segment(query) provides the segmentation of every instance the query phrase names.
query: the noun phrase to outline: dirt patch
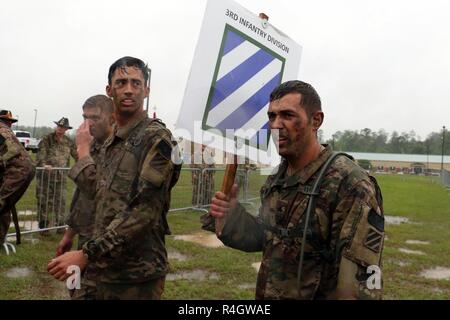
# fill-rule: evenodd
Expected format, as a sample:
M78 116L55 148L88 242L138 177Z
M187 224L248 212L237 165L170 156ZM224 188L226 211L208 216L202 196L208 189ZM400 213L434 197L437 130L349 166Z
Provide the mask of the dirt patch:
M418 250L412 250L404 248L399 248L398 250L401 252L408 254L417 255L427 255L423 252Z
M262 262L255 262L257 263L252 263L252 266L258 273L260 268L261 263Z
M224 247L224 244L219 240L215 234L208 233L204 232L200 232L198 233L187 235L179 235L174 237L175 240L179 240L191 242L210 248L215 248Z
M16 267L8 270L5 275L9 278L22 278L30 276L33 274L33 271L26 267Z
M428 245L431 243L427 241L413 240L408 240L404 243L414 245Z
M449 268L439 267L435 267L435 268L423 270L420 275L428 279L443 280L450 280L450 270Z
M199 281L214 280L218 280L219 278L218 274L213 272L210 272L203 270L198 269L196 270L183 271L175 273L170 273L166 276L166 280L168 281L181 280L194 280Z
M175 251L168 251L168 259L171 260L185 261L189 258L185 255L184 255L179 252Z

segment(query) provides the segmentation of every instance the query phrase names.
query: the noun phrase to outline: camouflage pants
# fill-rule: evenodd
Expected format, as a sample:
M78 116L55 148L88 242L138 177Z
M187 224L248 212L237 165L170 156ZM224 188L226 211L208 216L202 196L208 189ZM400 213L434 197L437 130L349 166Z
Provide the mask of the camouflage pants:
M115 284L97 282L97 290L96 299L99 300L160 300L164 290L165 281L165 277L160 278L142 283L128 284Z
M199 180L201 175L200 171L192 171L192 182L193 188L192 201L192 205L195 206L199 205L201 206L210 204L215 192L214 185L214 176L215 172L208 170L204 172L203 177L199 184Z
M6 236L8 233L9 228L11 221L11 214L12 213L8 212L0 215L0 245L4 243L5 242Z
M97 291L96 282L92 280L87 279L86 277L82 276L81 278L80 289L69 290L69 292L71 300L94 300L96 299Z
M37 211L39 222L39 227L42 228L63 225L65 218L66 179L67 173L64 171L53 170L51 171L42 171L37 174L36 192L37 204Z

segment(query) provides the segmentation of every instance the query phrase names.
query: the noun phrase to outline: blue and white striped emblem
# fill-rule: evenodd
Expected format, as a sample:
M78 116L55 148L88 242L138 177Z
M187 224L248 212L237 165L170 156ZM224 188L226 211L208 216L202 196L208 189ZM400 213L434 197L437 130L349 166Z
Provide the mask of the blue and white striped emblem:
M269 49L230 26L228 24L225 29L221 48L216 66L215 75L211 86L203 122L203 129L215 128L223 131L227 129L242 130L254 129L258 131L262 129L268 129L268 121L267 114L270 92L281 83L285 63L285 59ZM256 135L248 140L256 142Z

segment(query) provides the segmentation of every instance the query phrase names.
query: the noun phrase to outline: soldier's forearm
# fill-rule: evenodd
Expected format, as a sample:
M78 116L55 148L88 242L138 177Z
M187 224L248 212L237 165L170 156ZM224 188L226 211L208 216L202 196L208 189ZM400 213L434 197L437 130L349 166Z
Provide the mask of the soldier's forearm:
M236 209L228 214L222 233L219 239L227 246L240 250L248 252L255 252L262 251L264 240L264 231L263 227L257 218L248 213L240 203Z

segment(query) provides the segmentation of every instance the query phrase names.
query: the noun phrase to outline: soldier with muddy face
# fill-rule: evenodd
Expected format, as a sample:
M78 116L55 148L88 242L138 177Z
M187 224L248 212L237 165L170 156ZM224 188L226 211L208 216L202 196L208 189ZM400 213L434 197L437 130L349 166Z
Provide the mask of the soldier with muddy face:
M143 109L143 103L149 92L148 82L149 78L148 69L141 60L130 57L124 57L115 62L110 68L108 78L107 95L113 98L116 126L111 136L107 139L100 152L100 160L96 166L89 153L91 138L88 127L84 123L77 132L78 153L80 158L78 165L79 173L73 175L78 186L88 186L92 189L85 194L95 195L96 209L95 225L93 237L78 251L67 252L49 263L48 272L61 281L67 278L66 269L72 265L77 265L83 270L88 265L92 268L97 290L96 299L160 299L168 270L167 252L165 246L165 235L170 234L166 216L170 206L171 189L178 180L181 167L171 161L172 150L177 146L170 132L159 119L150 119Z
M236 201L237 185L233 188L229 197L221 192L216 192L209 214L216 219L225 219L223 230L215 230L223 243L233 248L249 252L263 251L263 257L257 280L256 299L377 299L381 297L381 285L372 286L368 279L370 270L380 270L384 233L384 220L380 190L375 180L346 155L334 155L330 146L319 144L316 134L324 119L319 96L312 86L300 81L290 81L282 84L272 92L268 111L269 125L275 136L278 150L283 159L276 173L268 177L260 192L262 204L257 217L251 215ZM211 224L203 228L214 230ZM317 189L313 186L322 179Z

